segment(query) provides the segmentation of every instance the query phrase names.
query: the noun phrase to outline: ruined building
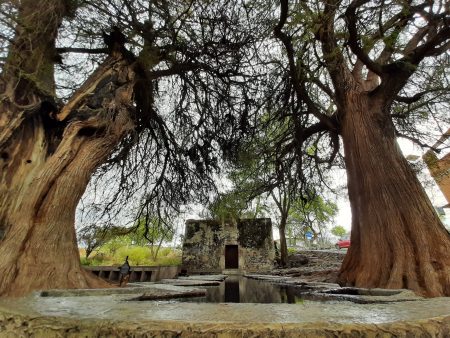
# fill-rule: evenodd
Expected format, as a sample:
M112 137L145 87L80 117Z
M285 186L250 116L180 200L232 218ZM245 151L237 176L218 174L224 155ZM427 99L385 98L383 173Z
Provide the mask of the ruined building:
M267 271L273 267L275 255L273 243L272 228L271 220L267 218L262 218L258 219L245 219L237 221L228 221L222 222L214 220L186 220L185 235L183 244L182 269L189 273L222 272L248 272Z

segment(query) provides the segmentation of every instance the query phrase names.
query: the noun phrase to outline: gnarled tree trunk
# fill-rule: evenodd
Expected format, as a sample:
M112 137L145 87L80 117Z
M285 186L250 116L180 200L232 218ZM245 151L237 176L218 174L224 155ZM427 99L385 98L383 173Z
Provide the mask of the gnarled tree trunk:
M23 0L18 7L16 35L11 44L7 60L0 75L0 290L0 296L22 296L33 290L56 288L78 288L108 286L105 282L81 268L74 227L75 209L93 173L110 155L118 144L134 126L132 98L136 81L133 61L116 51L89 77L64 107L60 108L55 101L55 90L53 66L57 56L55 46L58 29L64 17L73 11L75 3L61 0Z
M11 126L10 135L2 145L2 164L0 202L0 227L4 231L0 243L0 296L20 296L37 289L62 288L78 288L107 286L106 283L82 269L75 235L74 220L76 207L95 169L103 163L133 126L131 117L133 92L135 81L133 66L118 56L108 58L59 112L48 111L46 103L40 101L22 113L23 117L17 126ZM12 108L20 110L16 104L5 99L0 108L4 111Z
M342 136L345 152L345 161L347 169L349 195L352 211L352 222L351 245L342 265L338 280L343 285L363 287L394 288L407 288L426 296L450 296L450 236L441 223L423 189L401 152L397 144L393 125L385 106L363 92L352 91L347 96L344 108L345 114L342 120Z

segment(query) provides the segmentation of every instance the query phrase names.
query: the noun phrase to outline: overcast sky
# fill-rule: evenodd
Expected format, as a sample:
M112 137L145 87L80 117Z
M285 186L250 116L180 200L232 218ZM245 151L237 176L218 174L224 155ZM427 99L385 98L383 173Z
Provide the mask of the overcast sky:
M447 204L446 199L433 179L432 179L428 169L424 169L423 175L427 180L427 184L425 185L425 189L432 203L436 207L440 207ZM349 231L351 227L351 211L349 202L347 196L341 196L337 202L339 210L336 220L336 225L341 225ZM426 150L424 150L405 139L398 139L398 142L405 156L412 155L422 156ZM346 175L344 169L343 171L336 173L338 180L339 178L344 185L346 181ZM445 210L447 215L444 221L446 225L450 225L450 210Z

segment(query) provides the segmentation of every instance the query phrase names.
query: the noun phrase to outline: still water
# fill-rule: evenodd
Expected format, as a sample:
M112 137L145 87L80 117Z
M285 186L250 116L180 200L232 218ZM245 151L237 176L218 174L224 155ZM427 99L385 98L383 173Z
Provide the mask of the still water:
M257 280L238 276L230 276L218 286L206 287L207 291L206 297L200 297L180 299L176 301L191 302L229 303L302 303L305 298L304 289L302 294L301 289L293 286L288 286L276 284L272 284L266 281Z

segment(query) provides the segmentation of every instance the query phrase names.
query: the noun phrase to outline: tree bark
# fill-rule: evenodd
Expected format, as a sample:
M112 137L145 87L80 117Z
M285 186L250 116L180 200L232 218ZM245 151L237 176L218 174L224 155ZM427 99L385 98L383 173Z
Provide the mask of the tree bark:
M1 147L0 202L0 227L3 233L0 243L0 296L22 296L33 290L57 288L82 288L108 286L107 284L81 267L74 226L75 209L94 171L107 159L124 136L133 128L132 113L132 98L135 81L135 74L129 62L120 58L109 57L57 114L49 111L41 101L21 113L23 117L18 125L6 125L10 135ZM9 117L14 108L17 112L20 108L15 102L4 100L0 105L1 113Z
M341 119L342 127L341 133L344 145L350 203L352 210L352 221L351 244L340 271L338 281L342 285L372 288L407 288L425 296L450 296L450 236L443 226L426 194L397 145L393 125L382 102L372 98L365 93L352 90L347 95L343 105L345 113Z

